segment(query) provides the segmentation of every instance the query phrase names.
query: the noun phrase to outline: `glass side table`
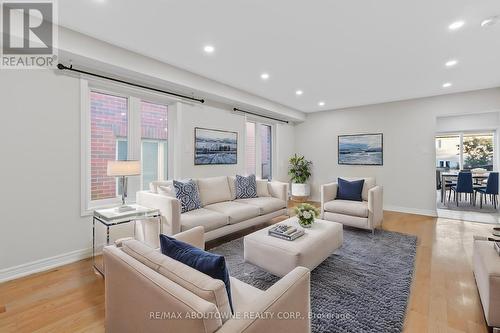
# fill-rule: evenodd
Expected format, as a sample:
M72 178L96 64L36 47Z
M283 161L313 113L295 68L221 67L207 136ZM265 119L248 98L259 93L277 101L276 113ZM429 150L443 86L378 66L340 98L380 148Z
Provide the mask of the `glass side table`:
M155 209L142 206L133 203L131 206L136 209L124 212L119 212L116 207L95 210L93 213L93 233L92 256L92 264L95 270L101 274L104 278L104 262L102 265L98 265L96 261L96 220L106 227L106 241L105 245L110 245L110 227L133 222L134 224L134 239L135 237L135 221L156 218L158 219L160 233L162 233L161 213L160 213L159 209Z

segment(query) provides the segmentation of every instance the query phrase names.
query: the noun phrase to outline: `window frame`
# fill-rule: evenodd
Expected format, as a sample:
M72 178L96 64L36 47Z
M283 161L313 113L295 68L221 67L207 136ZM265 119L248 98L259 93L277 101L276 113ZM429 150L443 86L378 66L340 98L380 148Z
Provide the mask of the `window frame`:
M91 126L90 93L95 92L125 98L127 99L127 118L128 122L127 141L127 157L129 160L136 159L141 159L141 165L142 163L141 112L141 101L167 106L167 130L168 134L167 143L167 149L170 151L174 145L173 142L174 137L173 132L173 122L169 121L170 109L178 100L160 94L150 93L142 89L132 88L119 84L85 78L80 78L81 115L80 113L81 128L81 216L87 216L92 215L95 209L121 204L121 196L117 194L116 198L112 198L97 200L91 200ZM139 181L132 179L129 180L129 202L133 202L132 198L135 198L135 191L142 190L142 175ZM167 151L167 173L168 179L173 173L172 155ZM158 172L160 177L164 178L164 172ZM164 166L164 159L160 163ZM159 143L164 140L158 140Z

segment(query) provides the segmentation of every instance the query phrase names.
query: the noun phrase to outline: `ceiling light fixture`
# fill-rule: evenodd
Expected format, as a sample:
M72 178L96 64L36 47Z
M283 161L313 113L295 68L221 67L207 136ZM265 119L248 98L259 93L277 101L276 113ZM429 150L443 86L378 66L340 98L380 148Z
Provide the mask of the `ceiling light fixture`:
M499 18L498 16L495 16L484 19L481 23L481 27L486 27L491 26L499 22Z
M205 53L206 53L210 54L214 52L215 50L214 46L210 45L206 45L205 47L204 45L204 49Z
M318 101L318 106L320 106L321 107L325 105L325 102L321 101L319 103Z
M444 83L442 86L443 88L447 88L452 86L452 83L448 82Z
M298 90L294 93L296 93L296 95L300 96L301 94L302 96L303 92L302 90Z
M457 30L463 27L465 23L466 22L459 20L461 21L458 21L454 22L447 27L451 30Z
M445 63L446 67L452 67L458 64L458 61L454 59L450 60Z
M261 79L265 80L269 79L269 74L267 73L262 73L260 77L261 77Z

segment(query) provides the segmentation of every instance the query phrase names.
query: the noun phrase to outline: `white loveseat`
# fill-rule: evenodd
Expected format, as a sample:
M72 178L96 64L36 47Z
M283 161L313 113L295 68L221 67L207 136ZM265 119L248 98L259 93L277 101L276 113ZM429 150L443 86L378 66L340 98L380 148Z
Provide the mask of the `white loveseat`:
M383 187L375 184L375 179L370 177L364 178L340 178L350 181L364 179L364 183L362 191L362 201L341 200L336 199L338 187L337 182L321 185L320 191L321 197L321 215L322 219L342 223L342 224L364 229L373 230L382 224L383 216Z
M104 247L104 260L106 269L105 292L106 332L111 333L147 332L234 333L244 332L248 333L269 332L306 333L311 332L309 315L310 311L310 273L307 268L297 267L265 291L261 290L230 276L231 293L234 315L231 314L228 298L224 283L171 258L137 240L130 239L118 241L116 246ZM175 238L204 249L203 230L200 226L175 235Z
M236 199L235 177L215 177L194 179L198 187L202 208L182 213L180 201L176 199L172 181L152 182L149 191L138 191L137 196L137 203L143 206L160 209L162 218L163 233L171 235L199 226L203 226L205 233L205 240L210 240L259 224L266 222L277 216L287 215L287 202L288 184L280 182L269 182L265 180L257 180L257 193L258 197L249 199ZM136 224L136 238L154 247L159 247L159 233L158 224L145 222Z

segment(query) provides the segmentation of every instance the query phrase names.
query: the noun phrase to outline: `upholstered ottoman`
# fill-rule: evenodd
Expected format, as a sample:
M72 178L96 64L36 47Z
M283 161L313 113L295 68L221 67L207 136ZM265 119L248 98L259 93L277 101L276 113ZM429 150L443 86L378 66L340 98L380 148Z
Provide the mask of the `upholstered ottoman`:
M321 220L316 220L312 227L305 229L305 234L297 239L290 241L285 240L274 237L268 235L268 231L272 226L257 231L244 237L244 260L258 266L274 275L282 277L298 266L306 267L312 270L316 267L342 245L343 239L343 226L339 223ZM293 224L298 226L297 218L293 217L279 223L282 224Z
M482 304L486 320L488 325L493 327L500 328L500 257L493 247L493 243L489 241L476 240L474 241L473 264L474 273Z

